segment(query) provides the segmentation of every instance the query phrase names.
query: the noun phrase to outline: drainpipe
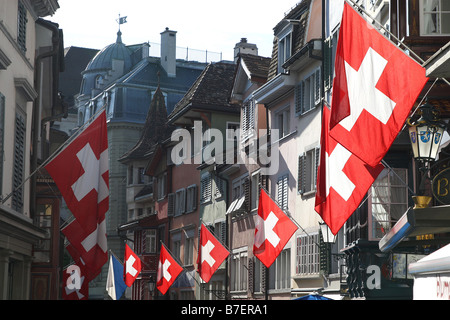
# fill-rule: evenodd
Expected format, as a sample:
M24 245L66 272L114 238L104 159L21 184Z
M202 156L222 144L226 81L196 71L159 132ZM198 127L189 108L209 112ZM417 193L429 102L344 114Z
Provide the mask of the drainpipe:
M59 73L63 68L57 66L60 62L58 58L61 50L60 45L62 39L59 28L54 24L39 18L36 23L40 24L52 30L52 50L44 53L36 57L35 62L35 87L39 84L38 96L34 102L32 118L33 131L32 144L33 152L31 156L31 172L34 172L38 166L38 142L41 135L41 110L42 106L40 102L42 95L41 89L42 85L40 77L42 76L41 65L42 61L47 58L53 57L52 64L53 78L52 85L53 83L52 92L53 93L52 100L52 106L55 107L58 102L58 85ZM37 179L35 174L31 179L30 186L30 207L31 215L33 218L36 211L36 201Z

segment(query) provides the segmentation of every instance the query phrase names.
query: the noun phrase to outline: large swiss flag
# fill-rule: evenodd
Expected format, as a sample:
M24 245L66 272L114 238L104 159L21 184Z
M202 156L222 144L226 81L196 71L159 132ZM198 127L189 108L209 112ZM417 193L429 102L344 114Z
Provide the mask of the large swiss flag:
M382 159L396 138L410 112L413 105L428 79L425 73L425 69L380 33L345 1L338 42L335 63L335 77L333 83L330 126L330 135L346 148L371 166L376 166Z
M107 261L106 224L105 215L109 207L109 174L107 128L106 119L106 111L104 110L88 125L59 153L44 167L54 180L69 209L75 218L62 231L70 243L70 253L75 261L82 260L85 264L88 281L100 273L101 268Z
M329 128L330 110L324 105L323 110L320 160L317 177L317 187L315 203L315 210L329 227L333 234L336 235L343 225L353 213L360 204L372 184L384 167L380 164L374 167L368 165L334 140L329 134Z

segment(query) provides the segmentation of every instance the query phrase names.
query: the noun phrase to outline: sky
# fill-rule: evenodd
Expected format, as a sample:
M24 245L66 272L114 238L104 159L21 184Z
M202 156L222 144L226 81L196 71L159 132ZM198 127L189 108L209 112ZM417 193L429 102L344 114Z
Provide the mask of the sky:
M279 0L275 1L259 0L230 0L226 1L208 0L168 0L164 1L140 0L59 0L60 7L53 16L45 18L57 23L64 33L64 47L74 46L101 49L116 41L119 26L117 22L119 15L127 18L127 23L120 25L123 44L129 45L147 42L160 44L160 33L164 31L166 27L177 32L177 47L181 47L206 51L212 53L222 53L222 60L233 60L233 51L235 44L239 42L241 38L247 38L248 42L258 45L258 55L270 57L272 52L273 29L284 17L284 15L301 0Z

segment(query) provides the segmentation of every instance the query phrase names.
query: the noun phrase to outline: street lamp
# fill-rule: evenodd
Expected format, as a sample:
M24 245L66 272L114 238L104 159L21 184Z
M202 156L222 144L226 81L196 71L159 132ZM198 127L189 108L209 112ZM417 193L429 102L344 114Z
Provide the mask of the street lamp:
M319 223L320 229L324 243L335 243L336 239L336 237L331 231L327 224L323 223Z
M155 287L156 282L154 277L152 276L151 275L148 281L148 287L151 299L152 297L153 299L153 295Z
M436 159L439 148L446 125L444 122L439 119L438 113L434 107L428 102L418 108L422 117L412 123L410 119L408 119L410 139L414 156L415 159L422 162L428 162L433 161Z

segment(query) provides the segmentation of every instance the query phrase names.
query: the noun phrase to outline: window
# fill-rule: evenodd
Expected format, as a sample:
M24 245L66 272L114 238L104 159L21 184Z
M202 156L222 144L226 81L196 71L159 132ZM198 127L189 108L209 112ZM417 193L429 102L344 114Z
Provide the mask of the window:
M185 232L186 239L185 237L184 250L184 265L193 265L194 259L194 241L195 231L194 229L190 229Z
M17 38L17 42L20 48L24 53L27 51L26 44L26 36L28 19L27 16L27 11L25 7L22 3L23 2L19 1L18 6L18 23Z
M283 110L277 113L276 114L276 127L279 131L279 137L281 138L288 135L290 132L290 123L289 125L290 117L290 108L288 107Z
M317 171L319 163L320 155L320 148L315 148L310 150L309 150L299 157L298 172L298 193L303 194L313 191L315 191L317 182Z
M181 262L180 256L181 250L181 232L178 232L172 235L172 246L171 250L173 254L173 257L177 260L175 261Z
M251 178L251 210L255 210L258 208L259 200L260 187L259 185L260 177L260 173L258 172L254 174L253 174Z
M13 178L13 190L15 190L12 199L12 208L18 212L22 212L23 206L23 188L22 184L24 177L25 153L25 147L26 121L24 116L20 113L16 111L15 128L14 155Z
M256 108L255 101L251 99L244 102L242 112L242 139L244 140L250 137L251 137L254 132L255 126L255 113L256 111L255 106Z
M237 139L239 133L240 125L238 122L227 122L226 134L227 140L236 140L236 137Z
M140 184L144 184L146 180L145 177L146 177L145 174L145 168L141 167L139 168L138 169L138 178L137 176L138 180L137 183Z
M184 212L185 214L186 195L186 190L184 189L180 189L176 191L175 196L175 213L174 211L175 216L178 216L183 214Z
M450 35L450 2L447 0L423 0L420 2L421 8L421 31L422 35Z
M278 44L278 53L279 73L283 72L284 71L282 67L283 64L291 57L292 53L292 37L291 30L289 30L288 33L283 36L281 36L279 41Z
M278 178L277 183L277 200L278 204L282 210L287 210L288 208L288 192L289 188L288 183L288 176L287 174Z
M34 219L38 227L42 228L46 231L45 233L46 237L33 246L35 262L50 262L51 238L52 216L52 210L53 208L51 204L38 204L36 210L36 214Z
M186 213L189 213L195 211L197 207L197 187L196 185L192 185L188 187L186 191Z
M157 234L156 229L149 229L145 231L145 246L144 251L147 253L156 253L157 243Z
M128 173L127 171L128 179L128 185L132 185L133 183L133 166L131 165L129 166L128 167Z
M284 249L280 254L272 265L269 269L269 289L275 290L290 289L290 276L291 278L290 269L290 249Z
M210 173L204 173L201 178L201 182L200 180L201 186L201 197L200 201L202 204L207 202L210 201L211 201L211 197L212 181Z
M408 202L407 169L395 168L385 168L371 186L370 194L371 222L371 227L369 237L372 239L381 239L407 210L408 206Z
M264 288L265 284L265 267L264 265L258 258L254 257L254 292L257 293L263 293Z
M317 68L312 74L308 76L295 87L295 104L296 115L300 115L305 113L313 109L316 105L320 103L321 99L321 85L320 68Z
M247 291L248 273L248 258L247 247L233 250L231 261L231 291Z
M165 173L157 177L157 199L160 200L164 199L164 198L166 195L166 187L167 177L167 173Z
M296 273L296 274L301 275L314 275L319 273L320 269L320 252L318 244L319 244L319 234L305 235L301 235L297 237Z

